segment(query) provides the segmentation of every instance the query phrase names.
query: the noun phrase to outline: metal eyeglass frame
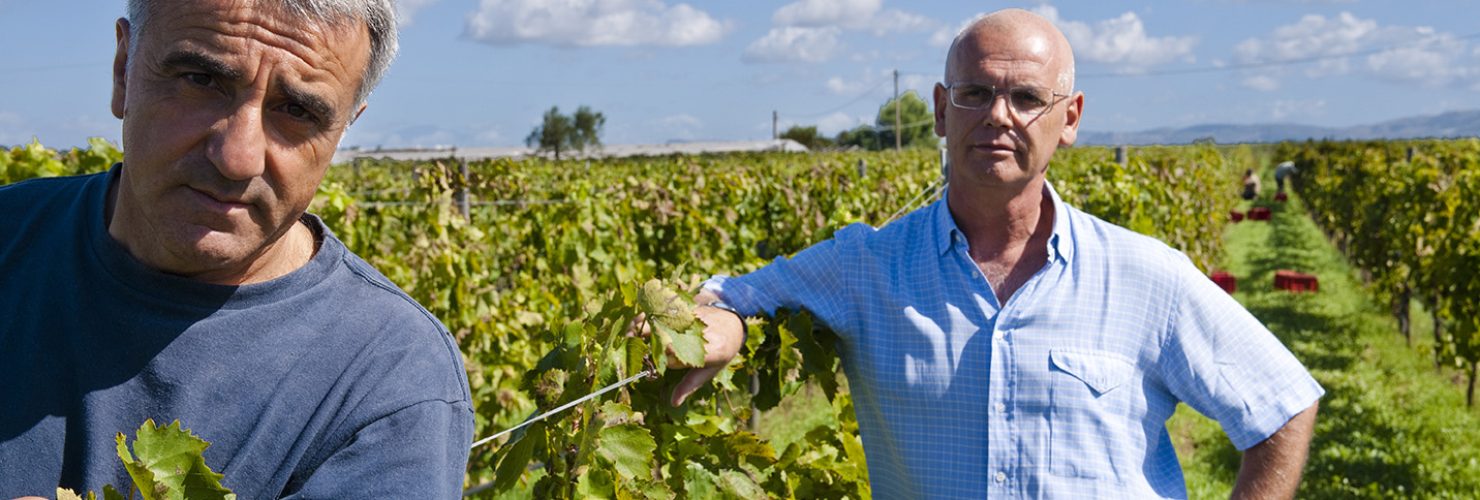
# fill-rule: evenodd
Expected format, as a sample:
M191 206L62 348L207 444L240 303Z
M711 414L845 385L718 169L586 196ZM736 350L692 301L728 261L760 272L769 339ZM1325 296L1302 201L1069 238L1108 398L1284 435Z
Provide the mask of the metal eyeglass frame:
M1046 106L1030 117L1024 117L1021 113L1013 104L1009 94L1006 100L1008 108L1014 117L1023 122L1035 120L1045 114L1055 106L1058 102L1071 95L1054 92L1048 87L1031 86L1025 85L1005 87L978 84L967 82L954 82L954 83L942 85L947 91L949 103L953 106L960 109L976 111L990 109L995 103L998 97L1005 93L1010 94L1012 90L1025 88L1038 89L1048 89L1052 97ZM969 107L957 103L953 88L968 85L992 89L992 99L980 107Z

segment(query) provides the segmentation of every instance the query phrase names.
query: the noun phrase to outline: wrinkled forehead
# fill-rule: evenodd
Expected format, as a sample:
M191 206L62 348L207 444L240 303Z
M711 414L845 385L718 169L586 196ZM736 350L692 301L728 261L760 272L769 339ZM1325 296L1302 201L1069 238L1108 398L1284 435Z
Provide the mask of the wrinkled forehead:
M145 12L130 12L141 15L132 20L133 35L143 35L167 40L181 35L181 31L215 30L224 35L256 38L274 45L321 52L339 45L357 46L358 36L368 32L367 25L349 9L346 1L300 0L153 0L145 3Z

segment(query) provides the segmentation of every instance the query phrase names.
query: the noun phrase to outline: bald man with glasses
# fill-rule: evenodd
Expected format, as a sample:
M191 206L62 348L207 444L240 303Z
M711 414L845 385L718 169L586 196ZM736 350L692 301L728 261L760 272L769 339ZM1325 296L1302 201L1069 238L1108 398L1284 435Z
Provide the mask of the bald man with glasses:
M976 19L955 39L949 51L944 82L934 87L935 132L946 139L950 184L944 198L878 230L858 223L838 231L832 238L744 276L711 278L697 298L698 312L708 325L709 363L687 375L672 397L676 405L725 366L744 340L738 316L770 314L779 309L807 310L839 334L839 350L851 389L875 495L881 498L981 498L990 496L1068 498L1179 498L1188 493L1165 423L1181 402L1218 421L1244 457L1233 496L1237 498L1290 498L1298 486L1322 388L1262 324L1200 273L1184 254L1155 240L1112 225L1064 203L1046 177L1055 149L1075 143L1086 96L1074 90L1074 56L1064 36L1047 20L1023 10L1005 10Z

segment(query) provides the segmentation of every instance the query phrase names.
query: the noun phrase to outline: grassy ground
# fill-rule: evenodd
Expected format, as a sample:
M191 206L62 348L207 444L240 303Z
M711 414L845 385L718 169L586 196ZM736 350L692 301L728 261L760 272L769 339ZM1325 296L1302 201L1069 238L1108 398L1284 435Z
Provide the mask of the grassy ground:
M1309 369L1326 390L1299 498L1480 498L1480 410L1466 408L1456 373L1436 371L1432 363L1428 315L1415 306L1413 322L1414 346L1406 345L1393 319L1361 285L1355 274L1309 219L1294 196L1289 204L1267 203L1274 215L1272 222L1246 222L1229 226L1227 269L1239 279L1235 297L1266 324ZM1241 458L1215 423L1183 406L1168 424L1184 467L1191 498L1228 498ZM832 418L820 391L804 389L761 417L759 431L777 443L778 449ZM1290 269L1318 275L1321 291L1313 294L1294 294L1273 290L1273 275L1277 269Z
M1432 325L1421 308L1414 311L1414 346L1409 347L1399 333L1394 319L1375 301L1293 198L1290 204L1269 204L1275 215L1270 223L1248 222L1232 225L1227 234L1228 268L1239 280L1236 298L1265 323L1312 372L1328 392L1321 404L1317 429L1300 494L1300 498L1386 498L1391 497L1480 498L1480 412L1464 407L1463 388L1454 382L1454 373L1437 373L1429 356L1432 348L1424 339ZM1227 498L1236 474L1240 455L1223 436L1217 425L1183 406L1169 424L1185 469L1192 498ZM1277 269L1290 269L1318 275L1320 293L1294 294L1273 290L1273 275Z

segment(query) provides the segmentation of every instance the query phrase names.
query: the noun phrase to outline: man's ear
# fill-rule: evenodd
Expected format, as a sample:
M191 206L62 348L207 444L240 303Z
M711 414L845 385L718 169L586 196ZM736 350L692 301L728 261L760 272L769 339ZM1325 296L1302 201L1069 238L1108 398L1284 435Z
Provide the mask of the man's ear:
M1062 146L1072 146L1077 139L1077 129L1080 123L1080 119L1082 115L1084 100L1083 92L1076 92L1067 102L1066 119L1059 143Z
M348 123L352 124L356 122L367 108L369 104L365 103L361 103L358 109Z
M114 116L121 119L125 116L126 104L126 89L128 58L130 38L130 25L128 19L120 18L115 22L117 43L115 59L113 66L113 87L111 103L111 109Z
M946 93L948 92L941 83L937 83L933 90L934 112L935 123L934 124L934 131L938 137L945 137L946 133L945 128L945 107L949 105L949 97Z

